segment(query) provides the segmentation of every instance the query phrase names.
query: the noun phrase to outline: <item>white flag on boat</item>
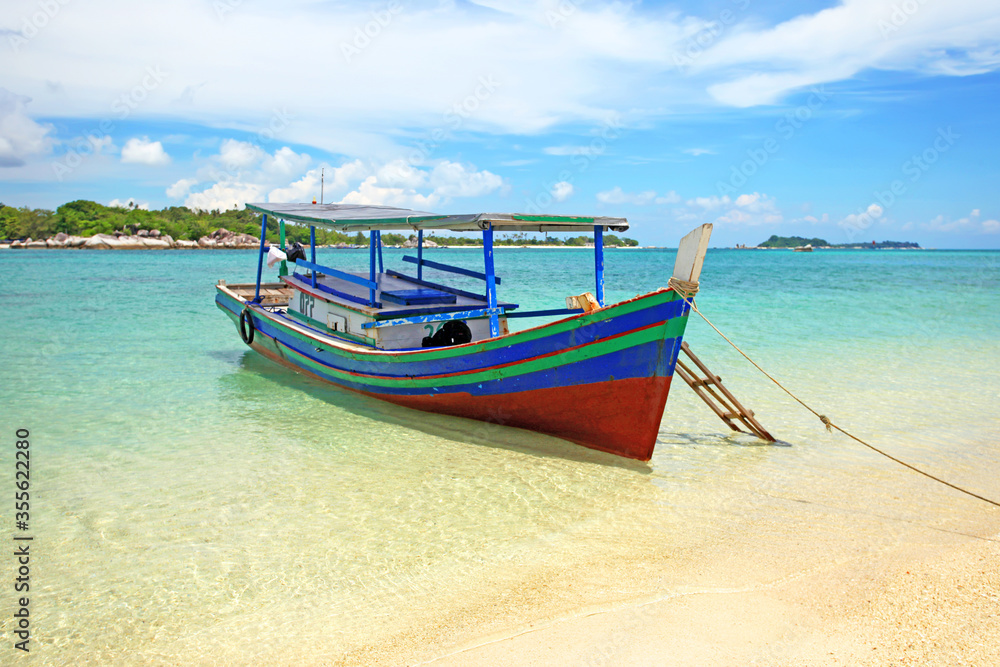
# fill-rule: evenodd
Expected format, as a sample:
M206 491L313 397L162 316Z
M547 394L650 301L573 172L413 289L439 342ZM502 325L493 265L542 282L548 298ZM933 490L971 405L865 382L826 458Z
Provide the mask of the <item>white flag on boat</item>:
M276 262L288 260L286 253L276 246L271 245L267 257L267 264L269 268L273 267Z

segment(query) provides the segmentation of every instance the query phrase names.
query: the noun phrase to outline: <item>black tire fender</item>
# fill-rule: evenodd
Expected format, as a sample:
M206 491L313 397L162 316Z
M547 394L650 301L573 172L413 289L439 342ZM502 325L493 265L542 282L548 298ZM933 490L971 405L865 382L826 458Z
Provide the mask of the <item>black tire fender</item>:
M255 333L255 329L251 313L249 308L244 308L239 317L239 330L241 338L247 345L251 345L253 342Z

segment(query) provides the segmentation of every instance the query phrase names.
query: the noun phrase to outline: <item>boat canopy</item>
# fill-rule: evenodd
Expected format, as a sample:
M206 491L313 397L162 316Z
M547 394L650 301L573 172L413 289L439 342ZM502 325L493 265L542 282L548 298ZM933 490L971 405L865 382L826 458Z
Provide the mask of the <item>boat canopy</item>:
M276 203L247 203L246 208L287 221L344 232L376 230L415 230L481 231L488 229L501 232L593 232L598 225L605 231L625 232L630 226L625 218L498 213L460 214L446 215L385 206L340 204Z

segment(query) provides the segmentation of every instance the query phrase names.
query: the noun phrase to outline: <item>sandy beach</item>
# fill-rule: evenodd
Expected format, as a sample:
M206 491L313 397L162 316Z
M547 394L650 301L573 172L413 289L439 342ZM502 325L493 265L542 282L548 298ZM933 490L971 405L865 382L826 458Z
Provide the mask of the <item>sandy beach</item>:
M534 582L495 601L464 610L462 618L440 618L436 626L398 636L394 642L347 656L344 664L471 665L855 665L1000 664L1000 513L983 505L983 536L938 526L908 525L899 542L856 542L812 561L804 555L815 545L787 542L773 554L774 544L754 549L752 534L743 535L744 544L731 544L722 560L699 562L693 553L686 559L620 563L613 569L626 589L635 569L646 579L659 570L657 585L645 595L577 606L547 617L532 618L530 609L547 594L573 598L572 588L587 589L593 582L575 582L573 573ZM760 562L761 550L778 557L770 562ZM866 517L895 524L890 517ZM889 525L889 533L897 534L898 525ZM596 565L605 577L613 573Z
M419 664L448 665L503 664L534 665L907 665L952 664L989 665L1000 661L1000 544L997 534L985 539L957 539L953 545L909 549L827 567L798 571L773 581L743 588L709 586L665 598L633 601L605 610L583 610L501 636L486 637Z

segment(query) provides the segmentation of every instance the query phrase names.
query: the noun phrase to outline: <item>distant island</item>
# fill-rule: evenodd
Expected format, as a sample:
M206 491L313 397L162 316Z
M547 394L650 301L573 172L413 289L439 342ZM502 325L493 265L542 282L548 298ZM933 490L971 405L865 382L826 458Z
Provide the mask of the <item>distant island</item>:
M241 248L258 247L260 232L260 215L250 210L242 209L203 211L174 206L158 210L148 210L131 205L126 207L107 206L88 200L78 200L61 205L55 210L8 206L0 203L0 248L87 248L91 249L192 248ZM498 234L494 244L501 246L585 247L594 243L589 236L535 238L523 233ZM368 246L368 237L358 231L355 235L317 228L316 241L318 245L346 248ZM482 245L482 237L477 235L444 236L431 232L424 236L424 247ZM414 247L417 243L415 234L382 233L382 245ZM309 226L290 224L286 226L286 242L309 243ZM607 247L636 247L640 244L634 239L605 233L602 244ZM278 221L268 219L268 238L277 239Z
M840 244L831 244L820 238L813 238L809 239L797 236L791 236L785 237L776 235L772 235L769 239L759 244L757 248L795 248L809 245L815 248L836 248L840 249L861 248L886 249L920 249L920 245L913 242L887 241L877 242L873 240L869 243L863 242Z

